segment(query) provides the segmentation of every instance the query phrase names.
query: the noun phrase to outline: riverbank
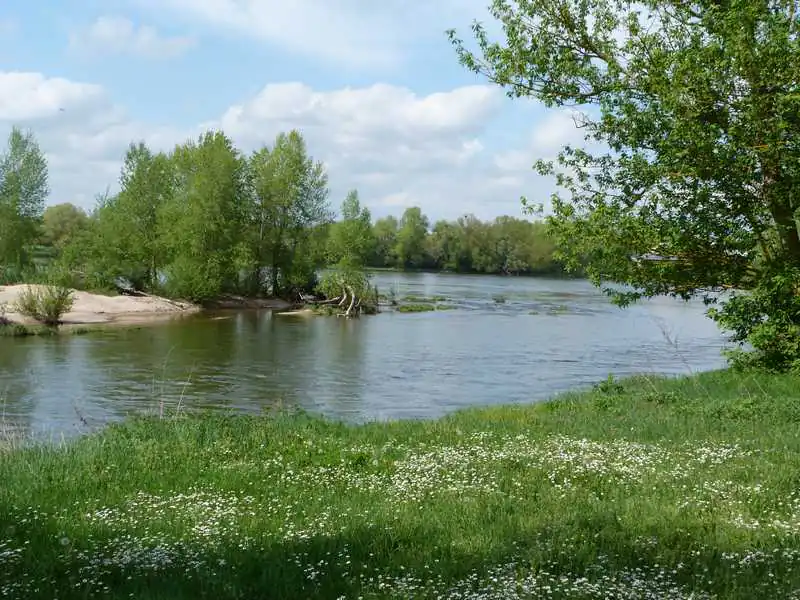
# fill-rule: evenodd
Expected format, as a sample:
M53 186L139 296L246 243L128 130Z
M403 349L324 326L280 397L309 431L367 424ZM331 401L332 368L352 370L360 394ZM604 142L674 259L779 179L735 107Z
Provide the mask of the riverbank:
M284 310L293 306L290 302L275 298L250 298L227 295L203 306L153 295L106 295L77 290L73 290L74 303L71 310L63 315L60 330L69 333L84 333L101 329L106 325L135 326L157 323L195 314L204 310L257 309ZM19 296L30 285L0 286L0 307L5 306L5 312L2 316L4 323L13 326L4 333L11 336L38 335L51 335L55 330L38 324L35 320L15 312L14 307Z
M470 410L436 421L414 421L348 426L301 415L278 414L272 418L212 416L133 420L57 448L41 447L0 452L0 595L11 598L257 598L560 598L699 598L752 599L797 598L800 588L800 494L796 480L800 469L800 377L743 375L715 372L677 380L646 378L601 384L595 391L564 396L547 404Z
M199 312L202 308L191 303L176 301L156 296L105 295L73 290L74 301L71 310L63 315L62 324L68 327L116 324L121 325L132 325L158 321ZM29 287L35 288L39 286L25 284L0 287L0 305L6 305L5 320L12 324L27 326L36 324L35 320L15 312L14 307L20 294Z

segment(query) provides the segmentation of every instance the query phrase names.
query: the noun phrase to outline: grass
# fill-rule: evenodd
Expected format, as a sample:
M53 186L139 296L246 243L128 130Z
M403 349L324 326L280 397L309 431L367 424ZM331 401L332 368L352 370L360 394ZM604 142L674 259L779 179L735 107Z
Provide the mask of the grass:
M58 327L39 324L5 323L0 323L0 338L7 337L46 337L60 335L84 335L94 333L101 333L108 332L113 327L115 331L122 328L131 329L139 329L142 325L126 325L108 324L86 325L63 325Z
M440 295L424 296L410 294L404 297L404 302L415 303L431 303L444 302L450 300L445 296Z
M411 313L428 312L435 311L437 307L435 304L427 303L421 303L413 303L401 304L396 307L396 312L407 313Z
M741 375L724 371L681 379L607 380L588 392L566 395L546 404L469 410L438 420L348 426L295 413L263 418L215 415L133 420L64 445L20 447L0 453L0 596L11 598L401 598L504 599L522 598L707 599L800 599L800 376Z

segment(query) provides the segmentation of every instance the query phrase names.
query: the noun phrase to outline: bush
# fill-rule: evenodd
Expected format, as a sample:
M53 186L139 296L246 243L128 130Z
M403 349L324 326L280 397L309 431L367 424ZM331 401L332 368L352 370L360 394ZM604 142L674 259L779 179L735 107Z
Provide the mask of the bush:
M719 308L711 308L708 313L721 327L731 333L730 340L740 346L727 352L732 367L739 369L753 368L773 372L800 371L800 269L787 268L781 272L766 273L749 291L736 293Z
M38 286L34 287L29 285L19 294L15 304L16 312L35 319L43 324L53 326L59 324L63 315L71 310L74 300L72 290L62 286Z

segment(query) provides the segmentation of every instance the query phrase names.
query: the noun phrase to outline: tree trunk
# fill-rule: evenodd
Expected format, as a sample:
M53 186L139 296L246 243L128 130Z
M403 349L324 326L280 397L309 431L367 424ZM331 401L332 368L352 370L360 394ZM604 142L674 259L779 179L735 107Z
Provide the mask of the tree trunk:
M273 254L271 273L271 290L272 296L279 297L279 288L278 265L278 261Z

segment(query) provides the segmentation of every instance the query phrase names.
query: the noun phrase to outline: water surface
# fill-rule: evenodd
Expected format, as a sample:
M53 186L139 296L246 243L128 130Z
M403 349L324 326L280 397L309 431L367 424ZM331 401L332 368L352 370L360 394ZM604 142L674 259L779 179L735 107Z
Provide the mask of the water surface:
M374 277L382 292L393 291L398 297L443 295L453 310L411 314L389 313L352 320L332 317L282 317L267 311L228 312L137 329L88 335L0 340L0 398L5 424L38 434L69 436L136 411L203 407L259 413L277 405L294 406L349 421L407 418L433 418L467 406L537 401L569 389L590 385L612 374L622 376L644 372L674 374L718 368L725 365L720 353L724 340L713 322L704 316L704 305L661 298L621 310L586 281L454 275L380 273Z

